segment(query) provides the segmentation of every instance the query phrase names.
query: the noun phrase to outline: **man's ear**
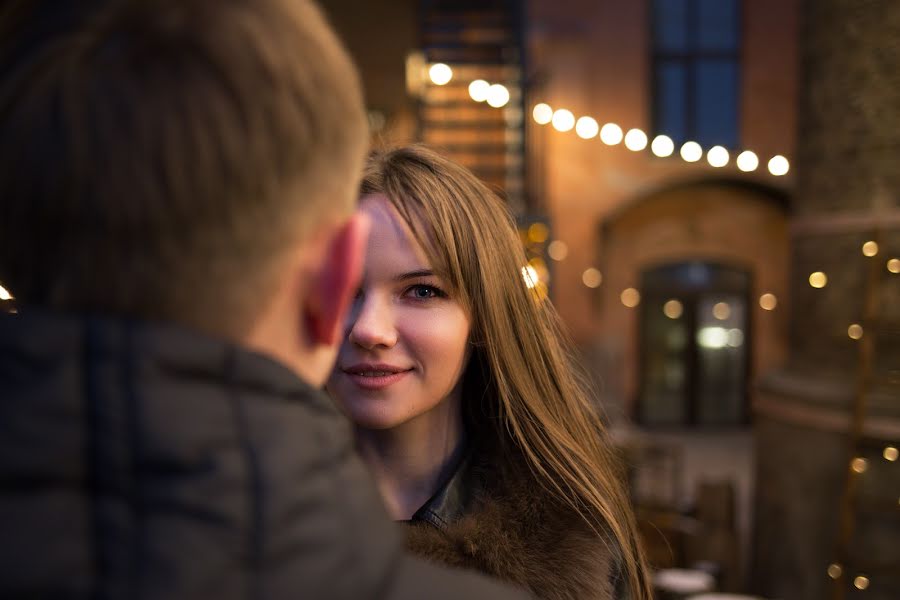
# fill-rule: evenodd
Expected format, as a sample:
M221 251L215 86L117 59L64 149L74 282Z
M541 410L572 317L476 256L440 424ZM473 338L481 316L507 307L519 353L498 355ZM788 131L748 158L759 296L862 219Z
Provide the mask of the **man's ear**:
M303 317L312 340L316 344L334 346L340 342L344 333L346 311L357 290L362 272L370 223L367 217L360 212L356 212L340 227L332 238L321 263L313 273L313 279L310 283L308 299Z

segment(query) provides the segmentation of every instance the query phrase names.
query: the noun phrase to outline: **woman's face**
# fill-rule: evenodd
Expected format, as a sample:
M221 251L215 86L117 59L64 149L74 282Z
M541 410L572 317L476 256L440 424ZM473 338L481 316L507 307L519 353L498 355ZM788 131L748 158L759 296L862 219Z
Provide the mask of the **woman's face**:
M469 318L461 305L451 296L445 282L433 273L428 259L402 219L384 196L376 194L363 197L360 208L372 221L360 291L349 313L345 340L340 349L336 366L327 386L338 405L355 424L366 429L387 429L399 426L432 411L446 401L459 401L460 388L459 383L468 358L467 345L470 327Z

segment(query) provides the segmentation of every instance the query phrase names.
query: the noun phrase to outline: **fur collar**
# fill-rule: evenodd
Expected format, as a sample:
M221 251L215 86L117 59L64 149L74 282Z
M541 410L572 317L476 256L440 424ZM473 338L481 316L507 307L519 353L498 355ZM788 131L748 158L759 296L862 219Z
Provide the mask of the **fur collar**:
M594 534L579 516L551 496L520 461L495 460L493 464L482 456L464 460L448 483L418 512L407 528L407 547L414 553L441 564L477 570L531 590L538 598L552 600L574 599L611 600L618 597L616 591L618 569L608 542Z

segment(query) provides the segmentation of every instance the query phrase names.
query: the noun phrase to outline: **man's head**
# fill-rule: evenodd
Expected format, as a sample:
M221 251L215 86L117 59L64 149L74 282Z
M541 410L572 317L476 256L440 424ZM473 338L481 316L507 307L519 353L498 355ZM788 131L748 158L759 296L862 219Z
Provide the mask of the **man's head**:
M173 321L257 346L301 367L284 346L297 343L317 354L307 378L318 380L339 333L342 310L355 279L365 226L351 214L368 133L355 69L316 8L308 0L90 0L58 2L14 0L0 10L0 275L24 305ZM285 310L297 313L285 323Z

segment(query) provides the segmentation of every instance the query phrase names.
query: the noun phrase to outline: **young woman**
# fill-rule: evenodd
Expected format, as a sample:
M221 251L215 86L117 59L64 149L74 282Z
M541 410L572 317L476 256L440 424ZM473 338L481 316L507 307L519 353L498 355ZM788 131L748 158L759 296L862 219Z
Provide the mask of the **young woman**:
M614 456L596 412L575 367L557 317L549 302L540 300L523 281L524 253L506 206L469 171L423 147L413 146L372 154L361 187L361 207L372 223L363 281L348 322L347 335L327 389L354 424L359 450L372 470L388 508L396 520L408 522L408 546L415 552L448 565L477 569L531 589L540 598L650 599L649 587L633 517Z

